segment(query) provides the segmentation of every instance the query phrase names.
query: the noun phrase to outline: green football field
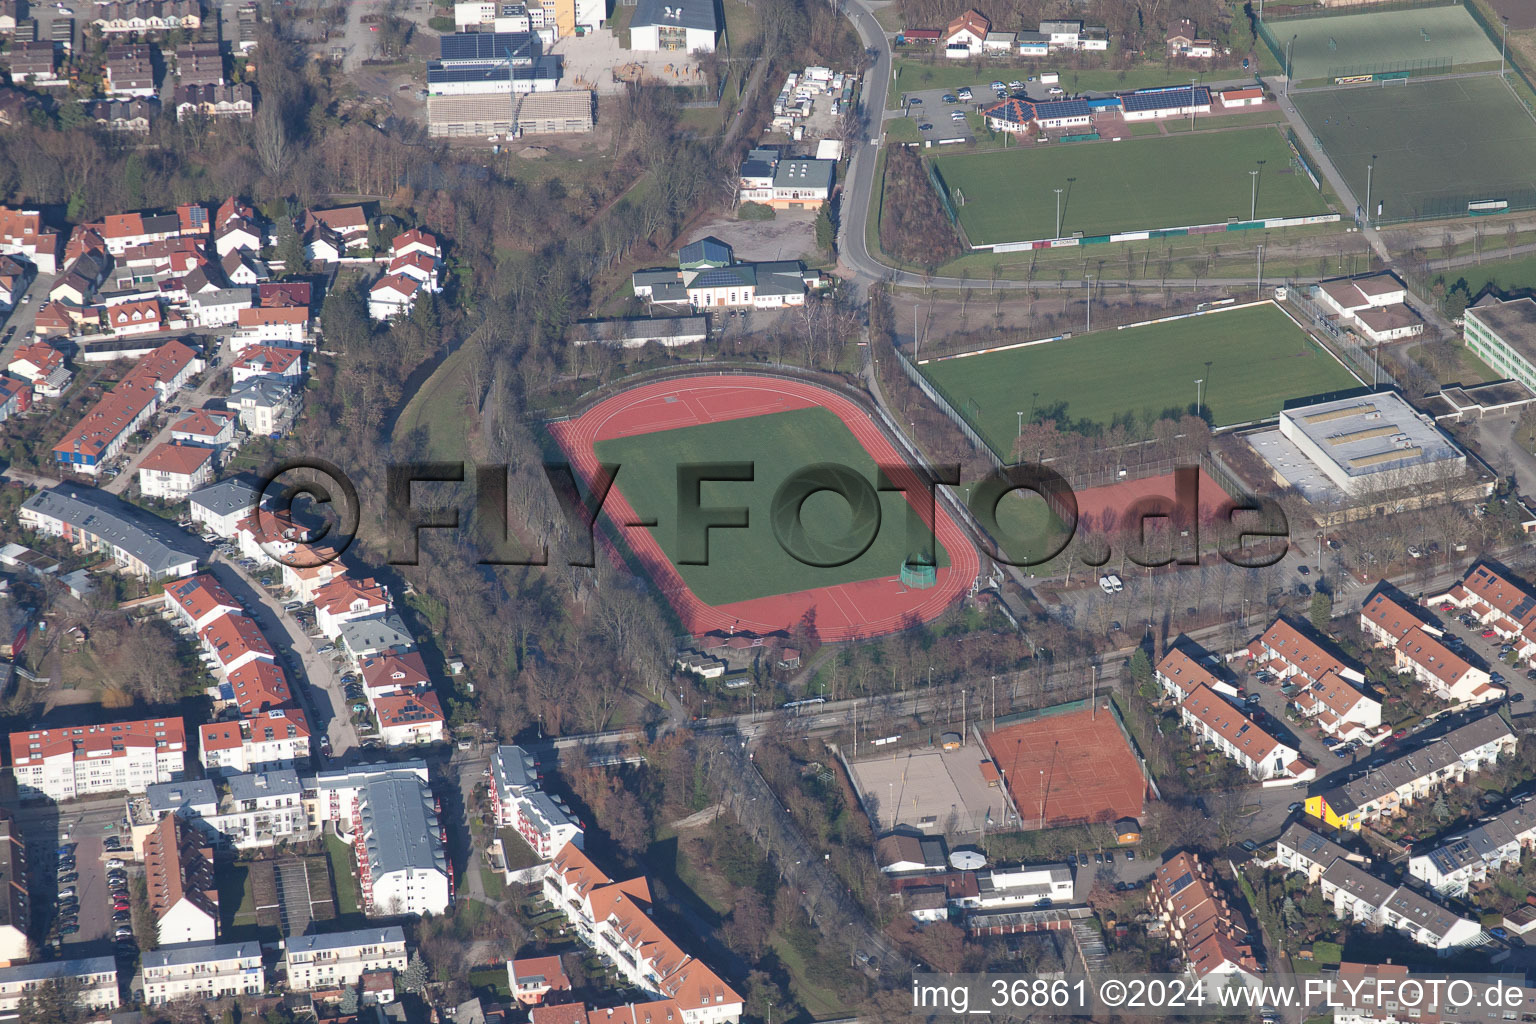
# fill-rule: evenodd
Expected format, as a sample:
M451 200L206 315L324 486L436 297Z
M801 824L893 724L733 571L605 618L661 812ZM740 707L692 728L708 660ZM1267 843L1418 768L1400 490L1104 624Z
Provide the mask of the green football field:
M848 564L832 568L805 565L781 548L771 520L772 499L782 483L798 471L826 462L848 467L873 486L876 480L876 463L837 416L824 409L812 408L650 433L596 443L595 452L601 460L621 464L614 483L642 519L656 519L653 535L695 595L710 606L828 586L896 576L909 552L910 507L900 492L879 493L880 523L870 548ZM741 506L749 510L746 529L710 529L707 565L678 565L678 466L690 463L753 462L755 479L745 482L704 482L699 489L701 506ZM801 519L811 540L829 542L848 534L853 519L848 504L835 494L822 492L806 499ZM938 566L949 566L948 555L941 547L937 553Z
M1155 417L1192 413L1199 379L1202 402L1217 427L1277 417L1284 401L1361 386L1360 382L1272 303L1157 324L1106 331L989 354L931 362L922 368L999 454L1010 459L1021 412L1073 425L1085 422L1105 426L1128 421L1139 430Z
M1536 121L1496 76L1412 81L1405 85L1370 86L1294 93L1290 98L1363 207L1369 166L1371 206L1380 204L1383 221L1440 216L1465 217L1470 200L1536 200Z
M1296 217L1328 212L1326 203L1304 174L1292 168L1290 148L1275 127L1258 128L1106 142L1056 144L933 158L972 246L1053 238L1056 229L1057 187L1061 187L1062 237L1081 231L1086 236L1224 222L1231 218L1249 219L1253 185L1252 170L1258 170L1257 217Z
M1289 45L1293 81L1300 82L1352 75L1438 66L1437 73L1456 72L1489 65L1498 67L1499 48L1460 4L1439 7L1293 18L1264 22L1281 49Z

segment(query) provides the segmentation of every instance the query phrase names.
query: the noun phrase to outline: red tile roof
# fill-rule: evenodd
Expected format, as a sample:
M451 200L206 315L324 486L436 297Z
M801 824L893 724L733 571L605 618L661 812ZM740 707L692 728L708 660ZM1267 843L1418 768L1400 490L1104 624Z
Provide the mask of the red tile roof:
M161 472L185 476L193 475L211 460L214 454L213 448L173 441L161 444L151 451L140 464L139 471Z
M183 720L179 717L110 723L100 725L11 732L9 739L13 766L29 765L35 757L50 756L73 749L77 760L108 753L118 756L128 747L152 747L158 749L185 749L186 742Z

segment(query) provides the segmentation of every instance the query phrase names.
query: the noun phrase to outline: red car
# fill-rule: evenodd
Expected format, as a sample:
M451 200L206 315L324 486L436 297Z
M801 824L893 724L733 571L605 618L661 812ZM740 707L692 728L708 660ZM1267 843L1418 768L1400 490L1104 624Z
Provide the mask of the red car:
M1498 634L1492 629L1485 629L1480 634L1481 638L1488 639L1493 638Z

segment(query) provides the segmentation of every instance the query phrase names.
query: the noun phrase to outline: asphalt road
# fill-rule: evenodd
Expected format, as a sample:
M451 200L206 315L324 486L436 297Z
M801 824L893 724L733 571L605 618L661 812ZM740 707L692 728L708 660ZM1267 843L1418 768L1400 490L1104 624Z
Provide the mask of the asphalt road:
M102 485L101 489L111 494L120 495L135 477L139 465L160 445L170 441L173 425L182 418L183 413L201 407L210 395L215 383L228 369L222 365L215 367L212 363L217 359L222 364L227 353L227 341L221 339L209 359L209 368L204 371L200 383L191 391L170 396L161 407L164 423L152 438L140 447L113 477ZM182 411L172 414L164 411L175 405Z

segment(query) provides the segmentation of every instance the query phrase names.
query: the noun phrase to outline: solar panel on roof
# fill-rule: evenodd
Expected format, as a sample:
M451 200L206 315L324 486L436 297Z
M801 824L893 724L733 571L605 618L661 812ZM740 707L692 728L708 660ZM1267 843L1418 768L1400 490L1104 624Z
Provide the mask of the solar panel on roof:
M468 60L507 59L509 50L513 58L530 59L537 55L537 37L530 33L459 33L440 37L440 60Z

